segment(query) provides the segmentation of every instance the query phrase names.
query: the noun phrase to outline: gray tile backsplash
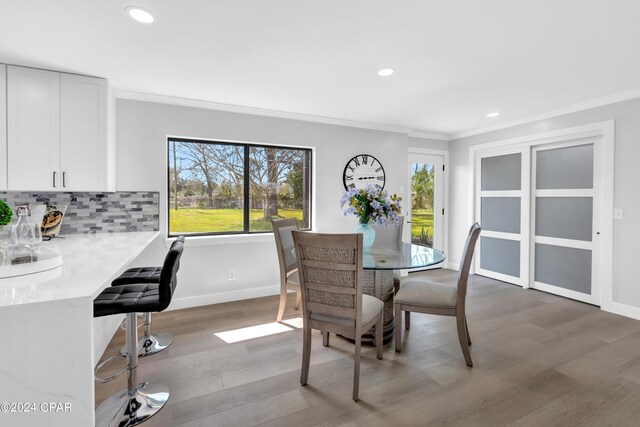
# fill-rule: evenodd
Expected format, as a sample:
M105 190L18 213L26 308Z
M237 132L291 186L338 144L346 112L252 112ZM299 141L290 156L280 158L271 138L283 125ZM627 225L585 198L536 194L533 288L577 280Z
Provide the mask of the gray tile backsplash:
M10 207L15 208L20 205L48 204L53 205L68 205L62 224L60 234L74 234L149 231L158 231L159 225L159 192L131 192L97 193L73 192L57 193L17 192L0 192L0 199L8 203Z

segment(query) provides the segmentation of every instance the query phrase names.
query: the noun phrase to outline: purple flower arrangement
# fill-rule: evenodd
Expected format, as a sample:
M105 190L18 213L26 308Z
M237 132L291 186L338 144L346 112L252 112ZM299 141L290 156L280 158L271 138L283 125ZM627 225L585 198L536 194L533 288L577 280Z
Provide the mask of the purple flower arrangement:
M401 207L400 202L403 199L395 194L391 195L386 191L378 189L369 183L365 189L357 189L352 187L343 193L340 200L340 205L345 216L352 214L358 216L360 224L367 224L371 221L379 225L386 225L390 223L397 225L399 220L398 216L401 212Z

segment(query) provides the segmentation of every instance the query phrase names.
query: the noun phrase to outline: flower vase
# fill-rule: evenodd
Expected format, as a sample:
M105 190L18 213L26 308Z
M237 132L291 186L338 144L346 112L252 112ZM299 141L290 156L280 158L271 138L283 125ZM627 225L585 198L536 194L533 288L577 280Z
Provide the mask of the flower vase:
M363 234L363 252L369 252L375 239L375 229L367 224L359 223L357 227L352 232L357 233Z

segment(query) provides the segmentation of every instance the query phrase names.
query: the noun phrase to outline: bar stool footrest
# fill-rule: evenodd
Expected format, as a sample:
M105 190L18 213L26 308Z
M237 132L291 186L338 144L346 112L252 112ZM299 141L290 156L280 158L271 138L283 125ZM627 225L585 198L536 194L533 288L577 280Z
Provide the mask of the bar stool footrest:
M129 368L128 363L121 369L116 373L110 377L104 378L98 376L98 371L105 365L118 357L118 359L122 358L123 354L119 353L106 359L97 365L94 370L94 378L96 382L101 383L107 383L112 381L118 377Z

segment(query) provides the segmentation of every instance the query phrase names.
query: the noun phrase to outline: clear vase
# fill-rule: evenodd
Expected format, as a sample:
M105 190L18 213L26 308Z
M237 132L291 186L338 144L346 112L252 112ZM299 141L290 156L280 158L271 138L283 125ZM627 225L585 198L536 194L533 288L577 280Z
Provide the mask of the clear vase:
M363 234L363 252L369 252L372 246L375 239L375 229L368 224L359 223L357 227L352 232L357 233Z

